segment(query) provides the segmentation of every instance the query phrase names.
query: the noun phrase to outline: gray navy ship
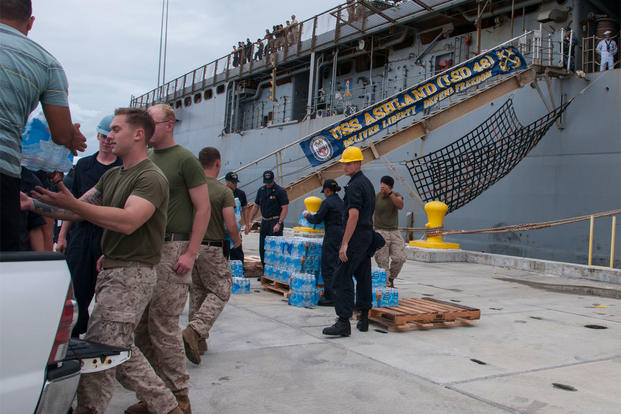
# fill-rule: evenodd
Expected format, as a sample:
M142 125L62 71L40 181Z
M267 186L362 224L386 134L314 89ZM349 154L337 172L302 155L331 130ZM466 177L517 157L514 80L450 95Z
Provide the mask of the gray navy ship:
M620 1L616 0L488 0L417 0L409 1L350 1L305 20L293 21L254 44L245 46L133 99L130 105L144 108L157 103L170 103L177 112L176 140L196 154L205 146L219 147L223 157L223 171L238 171L241 186L253 200L264 169L274 169L278 182L289 190L292 201L286 225L296 225L302 209L304 195L318 195L320 181L335 177L342 186L347 181L334 161L336 153L329 145L331 133L338 145L359 145L372 160L362 168L378 188L380 177L387 174L398 177L394 189L404 194L406 203L399 220L402 227L423 227L427 220L421 201L454 194L460 202L445 218L444 229L483 229L585 216L621 208L621 74L617 53L613 70L601 71L597 46L608 30L619 44ZM462 249L586 264L589 256L589 220L535 230L447 236L448 241L460 242ZM518 52L526 65L511 73L474 77L443 93L429 94L418 109L405 111L403 96L425 95L424 85L439 85L491 59L508 48ZM444 161L452 165L460 159L458 174L472 176L469 186L460 186L439 174L429 176L431 192L425 191L414 171L426 155L444 153L451 149ZM621 228L608 216L594 219L592 264L608 266L615 235ZM383 106L381 125L363 131L354 119L360 118ZM490 139L497 131L507 151L476 151L468 149ZM528 134L530 124L549 114L547 128ZM612 254L617 268L621 259L620 247ZM517 141L530 134L530 147ZM326 132L329 139L315 140ZM506 116L494 118L503 110Z

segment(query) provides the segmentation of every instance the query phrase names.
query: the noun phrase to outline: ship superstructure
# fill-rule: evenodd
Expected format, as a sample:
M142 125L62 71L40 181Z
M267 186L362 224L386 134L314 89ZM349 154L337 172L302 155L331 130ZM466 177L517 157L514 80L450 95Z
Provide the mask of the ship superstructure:
M133 106L147 106L163 101L175 107L179 121L175 131L178 142L196 153L208 144L219 148L223 155L223 171L238 170L243 188L250 198L261 184L259 178L264 169L274 169L282 185L294 183L314 172L316 181L322 179L322 170L311 166L297 144L300 140L361 111L404 90L466 61L509 40L526 55L532 77L500 94L501 79L451 97L440 104L399 121L359 145L367 146L401 133L403 137L398 148L382 154L382 159L395 166L397 175L410 178L404 163L454 142L480 124L511 97L516 114L524 126L572 98L576 98L534 150L507 175L473 201L449 214L444 226L462 229L491 227L569 217L616 209L621 206L621 75L619 69L599 73L594 48L606 29L618 34L619 4L615 1L414 1L399 2L349 2L291 26L269 42L248 47L212 62L132 100ZM533 232L453 237L466 249L586 263L588 241L588 224L579 223ZM594 263L607 264L611 231L609 219L597 221ZM427 220L415 199L406 196L406 206L400 224L421 226ZM385 161L366 164L364 170L376 184L382 175L392 174ZM288 224L295 223L303 206L300 201L293 202ZM422 132L414 138L410 126L419 123ZM443 116L452 120L426 129ZM573 68L585 72L583 77L575 76Z

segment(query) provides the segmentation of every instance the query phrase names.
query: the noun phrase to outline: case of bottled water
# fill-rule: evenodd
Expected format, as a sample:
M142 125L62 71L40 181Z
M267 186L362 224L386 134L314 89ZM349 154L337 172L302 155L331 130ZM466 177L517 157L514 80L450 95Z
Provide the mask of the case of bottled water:
M319 297L319 292L316 287L315 276L311 274L295 273L290 277L290 293L288 303L293 306L302 307L311 307L317 304Z
M303 214L308 212L308 210L304 210L301 214L298 223L300 226L312 229L317 230L325 231L325 226L324 222L320 222L319 224L313 224L308 221L304 216L305 215Z
M232 272L232 276L235 277L243 277L244 273L243 267L243 263L239 260L232 260L230 261L230 265Z
M397 289L393 288L383 287L378 287L372 289L372 307L387 307L398 306L398 293Z
M296 274L305 274L312 275L314 284L317 276L320 272L321 266L321 256L322 240L320 239L296 236L290 237L267 236L264 243L265 251L264 257L265 263L264 276L290 285L292 276Z
M385 269L381 268L373 267L371 272L372 282L372 287L382 287L386 286L387 278L387 274Z
M34 171L42 170L48 172L52 172L56 171L67 172L72 168L73 162L73 155L66 147L55 144L52 140L48 125L43 113L40 114L30 119L25 127L22 139L22 166Z
M235 294L245 294L250 293L250 281L247 279L243 277L233 277L233 282L232 293Z

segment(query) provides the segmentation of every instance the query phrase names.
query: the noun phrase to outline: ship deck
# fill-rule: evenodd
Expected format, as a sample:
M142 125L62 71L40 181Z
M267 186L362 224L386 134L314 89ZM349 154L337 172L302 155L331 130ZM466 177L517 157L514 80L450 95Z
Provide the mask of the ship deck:
M286 305L282 295L263 290L254 278L250 295L233 295L211 331L208 350L200 366L187 362L191 380L190 397L194 413L315 413L319 412L400 413L424 412L429 413L608 413L617 412L620 406L621 358L621 285L593 281L565 279L557 276L471 263L425 263L408 260L396 282L401 297L432 298L481 309L481 318L470 325L403 332L384 332L379 325L372 325L367 333L358 332L353 324L350 338L327 338L320 331L334 321L333 308L298 308ZM136 401L134 394L118 387L107 413L119 413ZM252 234L244 238L245 254L257 254L258 235ZM597 290L609 292L602 296L592 296ZM591 329L587 325L603 326L608 329ZM180 323L186 325L187 309Z

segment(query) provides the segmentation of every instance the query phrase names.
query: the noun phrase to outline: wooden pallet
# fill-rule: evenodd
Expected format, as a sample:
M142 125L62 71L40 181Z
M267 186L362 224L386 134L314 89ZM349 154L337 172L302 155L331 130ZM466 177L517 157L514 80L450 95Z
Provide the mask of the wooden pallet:
M369 320L382 326L389 331L396 332L424 329L443 327L462 326L470 325L472 321L480 319L480 310L450 302L429 298L406 298L399 300L399 305L395 307L377 308L372 308L369 313Z
M289 284L278 280L276 280L262 275L261 279L261 283L264 289L267 290L273 291L278 293L282 293L285 297L288 297L290 289Z

